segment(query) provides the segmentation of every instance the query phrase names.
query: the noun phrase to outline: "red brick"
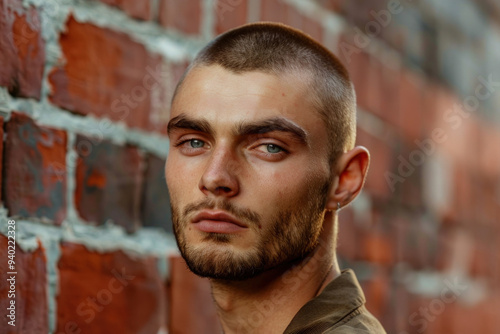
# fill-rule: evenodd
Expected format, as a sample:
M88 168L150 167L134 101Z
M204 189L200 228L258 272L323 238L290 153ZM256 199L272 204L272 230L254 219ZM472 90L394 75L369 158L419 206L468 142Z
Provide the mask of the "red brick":
M3 156L4 144L3 140L4 136L4 121L3 117L0 117L0 175L2 175L3 163ZM2 177L0 177L0 202L2 199L2 192L3 194L2 187Z
M167 126L170 114L170 103L176 86L189 64L186 62L181 62L179 63L175 63L163 64L162 66L158 66L153 73L157 76L162 78L164 83L162 90L153 95L151 108L149 113L148 130L157 132L167 136Z
M488 308L492 306L499 306L499 302L489 303L480 303L476 305L468 305L464 303L456 302L450 304L446 304L443 312L436 316L436 322L441 320L447 325L448 331L439 331L442 333L455 333L459 334L476 333L498 333L494 330L495 322L492 318ZM433 324L430 322L429 332L435 333Z
M212 299L210 285L208 280L197 276L190 271L181 256L175 256L170 258L170 287L169 292L170 302L169 333L180 334L203 333L221 333L220 325L217 317L214 303Z
M122 226L129 232L133 232L139 225L140 186L142 181L142 159L136 147L128 146L118 146L108 141L89 138L79 135L76 140L76 150L79 156L77 161L76 172L75 204L78 212L83 219L91 223L104 224L109 218L116 224Z
M393 283L391 287L390 296L390 301L387 307L387 310L385 315L379 319L387 333L415 333L408 330L409 324L408 317L409 319L409 307L412 296L403 284Z
M320 22L310 17L305 16L303 22L303 24L301 28L304 32L308 34L317 41L321 43L323 43L324 33L324 29Z
M33 8L28 9L24 9L20 0L9 0L0 2L0 50L0 86L5 86L13 96L28 97L40 99L42 78L43 74L45 59L45 44L40 34L41 27L40 18L37 11Z
M341 12L346 2L345 0L318 0L317 2L322 6L331 11L337 12Z
M336 249L338 256L349 261L353 261L357 259L357 257L360 241L360 231L354 219L354 213L352 207L346 207L340 211L338 221L338 232L337 247Z
M121 251L100 253L88 250L84 246L71 243L62 243L61 248L61 257L58 262L59 278L59 293L57 297L57 333L75 333L80 329L82 333L157 333L166 322L165 313L164 287L158 273L156 266L157 261L154 257L132 258Z
M442 84L429 79L427 83L427 88L424 94L424 107L425 121L423 125L424 127L425 133L430 134L432 130L438 127L445 127L444 117L446 110L451 107L456 99L446 86Z
M102 2L109 5L117 7L121 9L126 13L132 17L137 19L144 20L152 20L151 1L152 0L99 0Z
M363 235L360 241L360 252L362 255L362 259L371 263L376 263L384 265L390 265L395 261L393 256L394 250L393 242L389 235L385 235L380 232L368 232Z
M344 34L339 38L338 53L338 57L347 69L356 91L357 103L363 108L374 112L368 103L370 101L369 96L369 90L374 88L369 86L369 80L367 80L367 76L370 72L371 56L357 47L355 45L351 35Z
M358 127L357 132L357 145L361 145L366 147L370 153L371 160L364 189L372 195L384 198L391 197L392 191L386 179L386 173L391 172L397 174L397 167L395 171L391 162L395 159L393 149L390 144L385 142L385 140L375 137Z
M164 168L165 160L150 154L148 154L145 160L147 166L145 174L142 201L142 206L141 213L143 226L148 227L160 227L171 233L173 232L171 218L169 194L166 184Z
M399 108L399 104L401 100L399 85L399 71L389 67L373 57L370 57L369 68L365 75L365 79L366 83L359 97L358 101L361 106L374 113L378 116L392 124L396 124L397 119L400 112Z
M497 310L500 309L500 292L497 290L492 290L488 295L478 306L474 306L480 309L484 316L483 322L487 329L486 333L500 333L500 316L499 318Z
M372 275L369 279L361 281L360 283L366 298L366 307L377 319L381 319L387 312L388 305L390 293L390 280L387 274L384 269L376 267Z
M424 93L425 81L423 77L409 70L402 70L399 83L400 87L399 93L400 95L399 102L400 102L398 114L393 118L398 129L403 137L407 139L407 141L412 142L422 137L423 133L424 125Z
M361 260L382 265L389 266L393 264L395 260L395 254L396 244L389 230L387 219L384 215L378 201L374 201L372 205L373 207L366 221L358 222L359 225L363 226L363 230L359 232L358 255Z
M450 269L453 258L453 247L454 227L450 226L445 226L439 230L438 230L436 238L437 238L437 249L436 256L434 262L433 268L438 271L444 272Z
M10 216L14 216L48 218L59 226L66 216L66 150L67 136L64 131L38 126L28 116L14 112L5 126L6 137L4 157L6 163L4 167L3 184L5 196L4 200Z
M410 232L411 224L407 218L398 216L392 219L391 224L391 231L393 235L393 238L396 242L395 257L398 262L403 262L407 261L407 247L406 247Z
M479 119L473 115L467 118L463 118L457 114L455 114L456 119L461 119L460 123L456 123L453 125L450 123L445 125L446 139L440 146L445 152L452 157L455 162L469 169L473 169L480 168L481 164L480 159L482 148L481 132L485 130L480 124ZM500 159L493 158L488 162L492 163L500 161ZM484 148L492 149L491 145L487 145Z
M237 27L246 23L247 22L248 4L248 0L215 0L216 2L215 9L216 25L215 29L217 34L222 33L230 29Z
M449 259L448 255L451 255L451 248L444 248L444 246L451 247L449 244L449 236L444 240L439 240L437 234L432 233L424 228L424 224L429 224L424 222L420 216L399 216L392 219L390 230L395 247L394 253L397 261L407 263L412 269L432 269L438 266L444 266L448 264ZM444 245L440 241L446 242Z
M323 29L320 23L306 16L300 11L292 5L287 5L286 12L286 18L283 23L287 24L300 30L308 34L313 38L321 43L323 38Z
M193 35L200 34L201 24L202 0L186 0L182 1L174 0L161 0L159 12L159 21L161 25L167 28L172 28L187 34L191 34Z
M280 22L291 26L308 34L317 41L322 42L323 38L323 28L319 22L304 15L303 13L293 6L281 0L262 0L260 15L262 21L267 21Z
M453 203L452 207L454 218L461 223L471 219L475 222L475 218L472 212L474 208L472 191L473 187L470 172L461 164L455 164L453 169L452 182L454 188L452 193Z
M346 208L341 211L339 218L339 226L338 249L339 255L346 258L351 261L359 261L359 260L386 266L390 266L396 261L396 243L391 232L385 225L385 219L382 214L377 209L373 209L365 221L355 221L353 214L352 209ZM378 207L375 203L373 207Z
M25 252L15 244L15 266L14 270L8 268L8 263L7 252L10 239L0 234L0 246L2 257L0 264L1 279L0 284L0 312L2 320L0 323L0 332L5 334L24 333L48 333L48 318L47 285L46 256L43 248L39 241L37 249L31 252ZM15 300L16 326L12 327L7 322L11 320L6 317L7 308L11 300ZM12 299L8 298L8 292L10 287L7 283L7 272L18 272L15 276L15 297Z
M269 21L282 22L282 23L286 22L287 16L287 5L281 0L261 0L261 8L260 13L261 21Z
M373 21L377 22L371 12L372 11L378 11L382 9L386 9L386 4L387 0L373 0L369 2L363 1L345 1L344 10L344 15L350 26L358 26L366 34L366 23Z
M498 223L500 216L500 198L498 198L499 186L497 177L487 177L481 173L480 181L476 181L474 185L475 186L476 212L476 217L486 225L492 228L498 228Z
M468 267L469 275L474 278L495 284L498 284L500 265L500 259L498 251L500 248L497 241L500 239L500 234L496 231L487 227L482 227L468 233L473 236L473 243L471 248L469 265Z
M498 143L500 143L500 129L496 126L492 124L482 124L481 131L479 135L478 154L478 161L480 170L477 172L497 178L500 178L500 154L495 154L492 152L498 152Z
M163 79L161 71L156 70L161 63L160 56L149 54L144 46L134 41L126 34L98 27L88 23L81 23L70 17L66 24L66 31L60 35L60 43L66 62L63 66L57 68L51 73L49 78L53 88L53 93L50 98L53 103L72 112L83 115L92 114L99 117L107 117L114 121L122 121L131 127L148 129L148 117L155 94L162 94Z
M402 146L399 151L394 153L394 158L392 162L392 172L402 178L401 182L390 180L394 185L395 191L394 193L399 203L413 209L420 209L423 205L422 189L423 179L423 173L422 166L429 157L420 148L414 144L410 144L407 146ZM398 138L401 143L404 139Z

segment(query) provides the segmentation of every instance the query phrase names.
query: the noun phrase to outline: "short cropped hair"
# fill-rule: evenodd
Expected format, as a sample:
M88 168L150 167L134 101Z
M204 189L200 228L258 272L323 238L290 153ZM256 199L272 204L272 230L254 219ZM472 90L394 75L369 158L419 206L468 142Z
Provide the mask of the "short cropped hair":
M329 162L334 163L342 153L354 147L356 132L356 111L355 92L347 71L335 55L309 36L298 30L280 23L260 22L245 25L226 32L218 36L201 50L187 69L177 86L173 99L182 84L183 80L192 68L213 65L219 65L228 70L237 73L257 71L278 76L289 73L305 72L310 74L312 78L311 90L313 106L320 115L326 125L328 136Z

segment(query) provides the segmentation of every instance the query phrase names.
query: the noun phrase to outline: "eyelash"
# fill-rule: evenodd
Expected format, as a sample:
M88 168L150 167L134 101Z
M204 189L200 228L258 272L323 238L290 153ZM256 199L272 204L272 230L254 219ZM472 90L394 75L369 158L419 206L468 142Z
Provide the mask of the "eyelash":
M277 156L283 153L289 153L284 148L279 145L272 143L263 143L261 144L260 144L256 147L267 146L271 146L271 145L279 149L280 151L276 153L266 152L263 153L268 154L273 156Z
M274 153L259 151L264 156L272 158L281 157L289 153L288 151L281 146L273 143L262 143L258 145L255 147L267 146L271 145L276 147L280 149L280 151L276 153ZM199 141L205 144L206 145L207 143L203 140L196 138L189 138L191 139L186 139L174 144L174 147L179 147L187 143L194 141ZM188 147L188 149L195 150L199 148L192 147ZM204 147L199 147L202 148Z
M189 142L195 141L199 141L205 144L207 143L203 140L196 138L191 138L189 139L183 140L175 144L174 143L174 147L178 147L183 145ZM194 149L196 149L197 148L191 147L189 148Z

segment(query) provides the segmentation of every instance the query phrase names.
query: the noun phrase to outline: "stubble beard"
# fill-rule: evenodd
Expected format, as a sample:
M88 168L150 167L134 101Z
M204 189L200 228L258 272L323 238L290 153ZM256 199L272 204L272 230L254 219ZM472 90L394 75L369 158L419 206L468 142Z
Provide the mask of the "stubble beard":
M190 270L198 276L221 280L240 281L252 278L264 272L279 266L293 263L305 258L315 249L318 244L324 216L324 209L330 184L330 180L322 182L318 187L311 187L300 205L293 205L276 213L270 223L260 221L260 215L247 209L236 208L231 202L216 202L208 199L185 207L181 215L178 208L171 206L174 233L178 244L179 249ZM196 210L217 208L231 213L239 219L245 218L256 231L262 231L257 242L251 249L244 252L232 250L230 245L234 238L232 234L207 233L203 240L203 244L210 243L210 245L191 245L186 240L185 231L189 223L188 214ZM258 223L262 226L261 230L257 228Z

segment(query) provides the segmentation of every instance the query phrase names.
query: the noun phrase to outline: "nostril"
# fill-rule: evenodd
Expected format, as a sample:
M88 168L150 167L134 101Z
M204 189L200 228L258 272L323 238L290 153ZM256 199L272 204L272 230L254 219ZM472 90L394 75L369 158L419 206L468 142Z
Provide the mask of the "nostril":
M229 187L225 187L221 186L222 187L217 187L216 190L217 193L227 193L231 192L231 189Z

